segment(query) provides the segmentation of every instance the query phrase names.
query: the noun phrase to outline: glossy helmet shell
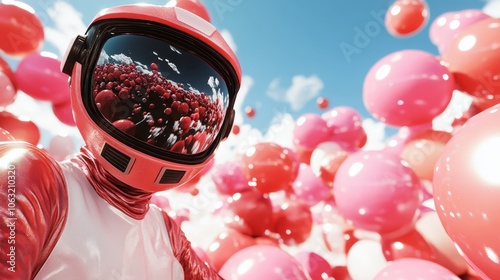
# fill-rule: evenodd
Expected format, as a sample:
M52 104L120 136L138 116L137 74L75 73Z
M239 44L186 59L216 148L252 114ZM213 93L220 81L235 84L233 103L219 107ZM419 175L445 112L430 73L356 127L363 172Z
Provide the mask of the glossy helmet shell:
M214 153L220 141L227 137L231 129L234 116L233 106L241 80L241 69L236 56L222 36L213 25L200 17L188 11L178 7L159 6L144 4L120 6L102 10L94 19L90 25L86 36L77 36L73 44L69 47L62 65L62 70L71 76L71 100L76 124L84 140L87 147L102 166L106 170L114 177L132 187L155 192L170 189L184 184L194 177L213 159ZM178 40L190 41L191 47L190 51L196 53L200 57L206 57L211 60L212 65L219 65L223 71L221 75L228 87L230 102L221 131L208 150L199 155L185 156L158 156L154 153L142 151L129 146L126 141L110 133L93 119L84 103L85 87L85 77L91 69L89 65L92 60L92 49L94 45L94 40L99 36L90 34L95 26L113 26L116 22L120 22L120 29L126 31L128 27L138 33L136 24L150 23L173 30L181 35Z

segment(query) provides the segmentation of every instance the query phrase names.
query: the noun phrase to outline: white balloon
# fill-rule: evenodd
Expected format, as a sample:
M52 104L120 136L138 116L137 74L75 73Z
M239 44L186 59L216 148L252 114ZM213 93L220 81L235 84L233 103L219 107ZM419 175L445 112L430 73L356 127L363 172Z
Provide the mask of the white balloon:
M347 268L350 275L353 280L372 280L380 271L386 267L388 263L384 256L381 244L379 241L371 240L359 240L352 246L347 255Z
M313 172L318 176L320 175L320 171L321 163L322 159L327 155L331 154L334 152L342 150L342 147L338 144L336 142L328 141L329 142L324 142L319 144L314 150L311 155L310 162L310 166Z
M468 267L467 263L455 246L454 242L452 240L447 234L438 216L437 212L428 212L420 217L416 223L415 228L428 243L436 249L437 259L437 263L445 267L457 275L463 274L467 271Z

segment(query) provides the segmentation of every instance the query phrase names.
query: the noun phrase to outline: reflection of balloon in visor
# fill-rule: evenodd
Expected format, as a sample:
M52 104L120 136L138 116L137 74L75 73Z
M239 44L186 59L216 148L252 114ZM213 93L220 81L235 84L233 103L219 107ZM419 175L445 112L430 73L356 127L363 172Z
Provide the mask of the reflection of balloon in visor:
M136 35L120 35L111 38L105 43L94 71L93 82L93 95L95 104L104 118L117 128L142 141L169 151L186 154L194 154L202 152L209 148L218 135L224 120L229 100L226 86L222 78L207 63L183 50L160 40Z

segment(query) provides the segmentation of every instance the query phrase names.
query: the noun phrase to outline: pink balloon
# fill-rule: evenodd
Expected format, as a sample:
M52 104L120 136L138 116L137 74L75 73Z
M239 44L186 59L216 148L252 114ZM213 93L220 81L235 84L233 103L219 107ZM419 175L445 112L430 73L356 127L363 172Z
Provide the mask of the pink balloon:
M9 78L8 75L0 71L0 107L6 106L9 105L14 102L17 92L12 82Z
M16 83L18 88L35 99L57 103L64 103L69 102L70 94L70 90L67 75L61 72L60 67L61 61L53 55L44 53L32 53L21 60L15 72Z
M332 135L329 140L339 143L347 149L352 149L357 150L365 145L367 138L366 132L362 126L362 116L353 108L345 106L338 106L322 114L322 118L327 122L327 126L332 130Z
M332 277L332 267L328 261L320 255L316 253L307 251L303 251L294 255L295 258L307 271L312 280L321 279L327 279L328 277Z
M295 280L309 280L307 273L298 261L292 256L279 247L270 245L255 245L241 249L233 254L224 264L218 273L223 279L253 280L257 279L276 280L294 279Z
M440 60L431 54L420 50L404 50L393 53L382 58L373 66L365 77L363 91L363 101L368 111L376 118L389 125L396 126L412 126L430 123L433 119L444 111L451 100L456 85L453 77L446 67L441 64Z
M51 156L55 159L59 161L61 161L65 159L69 156L76 152L75 145L73 141L69 136L57 135L51 139L51 140L47 149L47 150Z
M76 126L76 122L75 122L71 105L70 101L67 102L54 104L53 105L52 107L54 115L58 118L58 120L65 124L69 126Z
M339 212L346 218L352 221L354 226L360 229L377 232L381 234L401 234L410 229L417 217L422 198L421 184L419 179L411 168L397 155L380 151L360 151L351 155L340 165L334 180L334 196Z
M319 144L327 140L331 137L332 133L331 129L328 128L327 123L321 116L316 114L309 113L299 117L296 121L293 132L293 144L303 149L311 151Z
M211 176L214 183L217 191L221 194L226 195L232 195L236 193L245 191L249 189L248 181L241 166L237 163L233 161L230 161L220 164L214 166Z
M293 182L292 187L294 194L298 200L311 207L322 201L326 201L328 197L333 196L330 188L324 184L322 180L317 176L314 173L309 165L302 163L299 168L299 172L297 177L295 181Z
M418 280L423 279L446 280L460 280L460 278L444 267L436 263L426 260L414 258L407 258L405 259L399 259L391 262L381 271L377 274L374 280Z
M490 18L490 16L486 14L482 11L477 9L467 9L467 10L448 12L441 15L434 20L431 25L429 33L430 39L433 44L437 46L440 53L442 53L453 40L459 32L468 26L481 20Z

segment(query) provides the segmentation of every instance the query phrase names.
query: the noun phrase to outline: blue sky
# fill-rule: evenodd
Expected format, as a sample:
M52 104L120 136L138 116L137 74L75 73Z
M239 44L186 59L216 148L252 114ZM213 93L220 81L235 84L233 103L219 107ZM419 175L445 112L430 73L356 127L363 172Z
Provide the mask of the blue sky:
M252 127L264 132L268 129L271 121L276 115L287 114L294 119L306 113L323 113L316 105L316 97L326 97L330 102L330 108L337 106L350 106L356 108L366 119L371 117L364 107L361 96L364 78L371 66L384 56L395 51L406 49L418 49L437 54L437 49L429 40L428 32L430 24L438 16L446 12L467 9L482 9L486 4L486 0L428 0L430 19L425 28L417 35L407 38L396 38L388 34L383 25L383 18L387 9L393 1L383 0L316 0L306 1L274 0L270 1L256 0L202 0L210 12L213 24L228 37L240 60L244 77L244 88L239 99L241 113L248 105L256 110L256 117L250 118L240 113L239 123L244 122ZM46 27L46 42L43 49L61 55L71 34L82 30L102 8L122 4L139 2L136 0L84 1L42 0L28 0L22 1L34 8ZM356 53L347 53L341 46L356 48ZM367 39L363 43L359 41L360 32L364 33ZM163 1L148 1L152 4L165 4L168 0Z

